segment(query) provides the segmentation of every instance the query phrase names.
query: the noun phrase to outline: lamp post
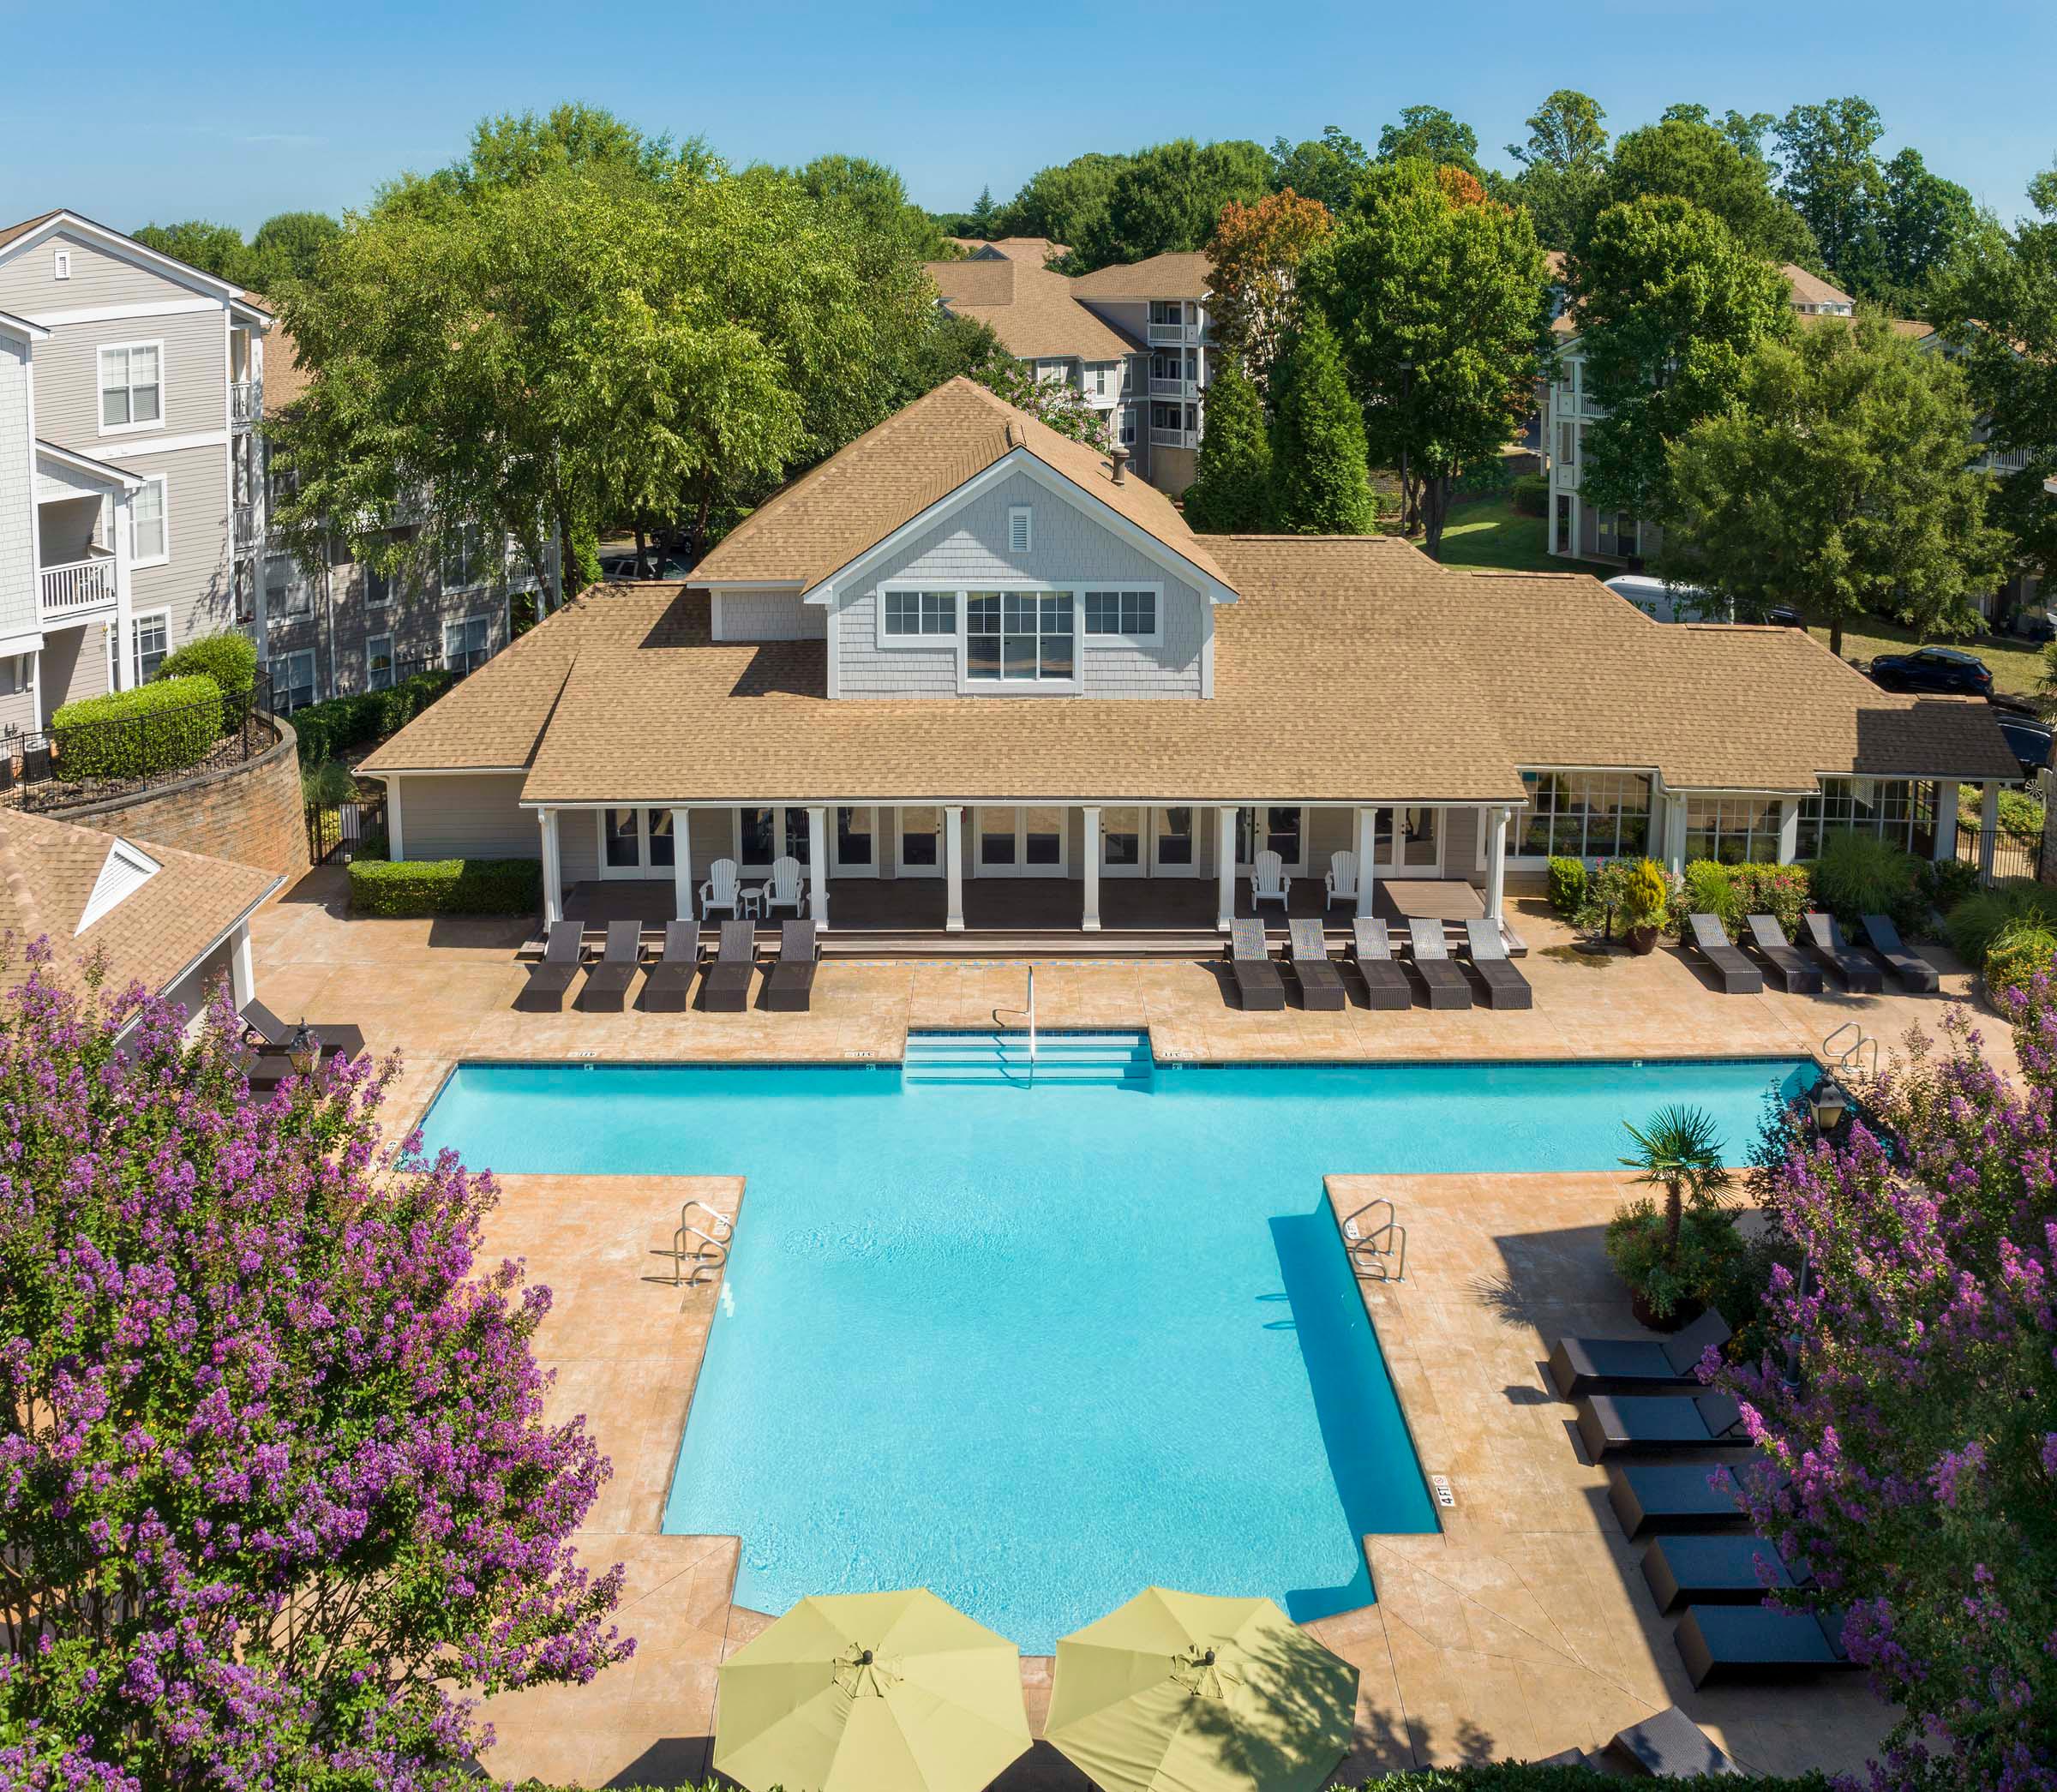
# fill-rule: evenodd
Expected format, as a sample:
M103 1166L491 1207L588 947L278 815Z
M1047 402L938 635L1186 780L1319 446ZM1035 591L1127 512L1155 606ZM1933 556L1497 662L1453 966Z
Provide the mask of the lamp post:
M1807 1105L1816 1137L1827 1142L1841 1124L1849 1110L1849 1099L1832 1076L1824 1074L1810 1094ZM1787 1338L1785 1380L1789 1389L1797 1387L1799 1336L1795 1334ZM1811 1250L1804 1251L1798 1280L1796 1304L1803 1305L1806 1298L1808 1271L1811 1264Z

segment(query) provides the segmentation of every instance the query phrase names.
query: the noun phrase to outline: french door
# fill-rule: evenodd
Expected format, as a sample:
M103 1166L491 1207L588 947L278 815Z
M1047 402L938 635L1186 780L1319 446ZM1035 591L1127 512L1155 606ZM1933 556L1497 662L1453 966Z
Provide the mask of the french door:
M973 811L972 867L975 877L1064 878L1068 873L1067 810L1058 806L979 806Z
M875 809L868 806L835 808L831 812L830 848L831 875L843 878L876 878L880 875L881 837Z
M1374 820L1373 868L1376 877L1403 879L1440 878L1443 873L1444 812L1438 808L1418 806L1376 809Z
M899 878L942 878L945 873L943 830L946 818L940 806L909 806L896 810L898 840L897 863Z
M1254 870L1256 853L1268 850L1279 854L1284 875L1302 876L1306 874L1307 810L1297 806L1262 806L1238 810L1234 847L1238 874L1247 875Z
M675 875L676 845L669 808L622 808L600 810L596 818L599 830L599 868L602 879L669 878Z
M1100 810L1100 870L1102 876L1111 878L1136 878L1146 875L1151 811L1138 806L1109 806Z
M777 857L792 856L806 871L810 849L807 809L803 806L747 807L737 812L737 860L742 872L768 873Z
M1160 878L1201 877L1208 874L1200 851L1199 829L1202 810L1191 805L1160 807L1151 811L1151 849L1150 864L1152 875Z

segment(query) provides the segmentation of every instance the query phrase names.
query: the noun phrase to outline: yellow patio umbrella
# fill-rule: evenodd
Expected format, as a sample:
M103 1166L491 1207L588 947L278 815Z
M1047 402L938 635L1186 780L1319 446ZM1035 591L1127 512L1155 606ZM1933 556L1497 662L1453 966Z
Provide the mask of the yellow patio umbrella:
M978 1792L1030 1746L1015 1645L926 1591L917 1590L806 1598L719 1666L719 1716L712 1765L753 1792Z
M1358 1671L1296 1626L1268 1598L1207 1597L1151 1587L1115 1611L1058 1642L1046 1738L1106 1792L1306 1792L1322 1785L1352 1744Z

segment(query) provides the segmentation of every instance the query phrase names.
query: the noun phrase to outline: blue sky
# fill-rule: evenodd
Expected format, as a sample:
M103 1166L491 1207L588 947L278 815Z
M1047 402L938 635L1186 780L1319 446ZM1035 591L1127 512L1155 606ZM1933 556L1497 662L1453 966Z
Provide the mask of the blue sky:
M1594 93L1617 131L1649 120L1675 99L1780 113L1793 103L1858 92L1881 108L1890 151L1907 143L2008 219L2022 209L2024 183L2057 154L2057 8L2045 0L1983 0L1953 15L1897 0L1703 3L1699 0L1590 0L1570 8L1542 4L1190 3L898 6L735 3L403 5L366 0L326 5L27 5L0 0L0 34L11 63L0 114L0 223L63 204L118 227L201 215L251 229L276 210L357 206L392 172L451 160L479 116L576 98L608 106L653 131L703 135L729 159L798 162L830 149L866 153L898 166L916 200L940 210L969 205L983 183L1003 199L1034 169L1090 148L1124 149L1177 135L1299 138L1334 123L1368 142L1402 105L1440 103L1473 125L1493 162L1538 99L1560 85Z

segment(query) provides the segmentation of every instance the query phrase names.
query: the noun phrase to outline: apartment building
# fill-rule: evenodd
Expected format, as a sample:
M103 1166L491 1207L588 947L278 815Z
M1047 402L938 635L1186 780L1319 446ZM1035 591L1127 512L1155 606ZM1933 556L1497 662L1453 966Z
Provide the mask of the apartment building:
M262 409L264 341L272 318L249 293L70 211L57 210L0 230L0 730L23 734L42 727L63 704L147 680L166 654L193 638L252 620L260 595L255 561L264 528L261 451L255 429Z
M1199 252L1164 255L1070 279L1046 267L1043 261L1063 249L1040 238L1013 238L979 245L965 261L927 264L945 310L987 323L1009 353L1034 366L1038 377L1070 386L1107 418L1109 440L1129 448L1134 470L1167 494L1180 494L1195 476L1212 346L1206 309L1208 263Z

